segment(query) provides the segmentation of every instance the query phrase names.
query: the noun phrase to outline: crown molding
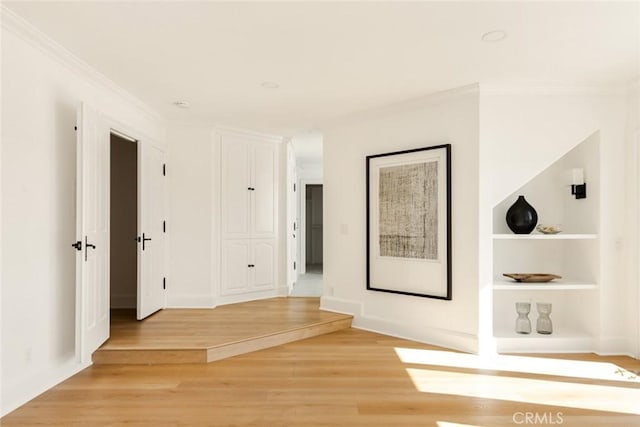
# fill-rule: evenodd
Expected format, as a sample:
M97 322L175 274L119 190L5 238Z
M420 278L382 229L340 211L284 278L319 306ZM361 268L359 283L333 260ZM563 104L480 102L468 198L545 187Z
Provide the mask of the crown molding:
M165 120L165 117L151 107L82 60L20 16L4 5L0 5L0 15L2 28L8 31L68 69L97 86L108 90L123 100L139 109L150 118L157 120Z
M277 143L281 143L285 142L285 137L279 135L264 133L256 131L241 128L233 127L222 125L215 125L213 128L213 135L232 135L248 137L253 138L258 138L264 140L268 142Z
M181 126L210 131L214 136L223 134L232 135L237 135L265 140L277 143L286 143L290 142L291 138L286 136L273 134L237 127L219 124L211 124L210 122L194 120L179 120L167 119L166 123L168 127L175 126Z
M479 83L472 84L433 93L423 96L380 107L368 109L319 122L312 128L324 130L328 128L339 127L343 125L368 119L373 119L382 115L394 114L421 109L422 108L434 106L446 101L472 94L478 94L479 90Z
M601 96L620 95L626 93L629 89L633 87L633 83L629 84L603 85L583 85L552 83L536 83L526 82L524 83L494 84L480 84L480 91L481 95L545 95Z

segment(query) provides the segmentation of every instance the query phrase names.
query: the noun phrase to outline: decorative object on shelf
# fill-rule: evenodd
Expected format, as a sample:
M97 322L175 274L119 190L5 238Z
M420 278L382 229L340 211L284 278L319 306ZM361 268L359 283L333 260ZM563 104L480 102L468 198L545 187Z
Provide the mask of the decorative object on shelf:
M518 314L516 321L516 332L520 334L531 334L531 323L527 315L530 313L531 304L527 302L516 302L516 311Z
M559 225L546 225L538 224L536 228L537 231L543 234L557 234L561 232L563 232L562 231Z
M526 283L537 282L541 283L544 282L549 282L555 279L560 279L563 277L558 275L553 274L527 273L503 273L503 276L508 277L518 282L522 282Z
M514 204L507 210L506 219L507 224L511 231L516 234L528 234L532 232L536 226L538 219L536 210L528 203L523 195L520 195Z
M547 335L552 334L553 329L552 326L552 322L549 316L552 310L552 303L536 303L539 316L536 323L536 329L539 334L543 334Z
M367 269L366 286L368 290L448 300L452 300L451 247L451 144L366 156L367 238Z
M586 184L584 178L584 170L580 168L574 168L569 171L570 177L571 194L574 195L576 199L582 199L586 198Z

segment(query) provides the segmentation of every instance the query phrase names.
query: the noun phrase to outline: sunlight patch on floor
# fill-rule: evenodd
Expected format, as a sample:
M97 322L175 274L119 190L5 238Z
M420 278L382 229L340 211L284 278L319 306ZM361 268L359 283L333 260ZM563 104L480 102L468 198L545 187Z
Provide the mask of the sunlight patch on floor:
M407 371L417 390L422 392L501 400L524 403L566 407L631 414L640 414L640 389L542 380L455 372L408 368Z
M562 359L504 355L499 355L488 357L482 357L477 355L444 351L404 348L395 348L396 354L403 363L442 366L461 368L477 369L526 373L612 381L633 382L640 383L640 377L635 373L624 369L612 363L568 360Z

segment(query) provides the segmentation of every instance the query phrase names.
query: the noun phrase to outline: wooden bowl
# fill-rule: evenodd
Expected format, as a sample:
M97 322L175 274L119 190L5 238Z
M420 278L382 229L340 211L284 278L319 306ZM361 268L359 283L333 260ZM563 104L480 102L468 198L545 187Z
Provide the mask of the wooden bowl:
M505 273L502 275L508 277L518 282L549 282L553 280L562 278L563 277L558 275L552 274L528 273Z

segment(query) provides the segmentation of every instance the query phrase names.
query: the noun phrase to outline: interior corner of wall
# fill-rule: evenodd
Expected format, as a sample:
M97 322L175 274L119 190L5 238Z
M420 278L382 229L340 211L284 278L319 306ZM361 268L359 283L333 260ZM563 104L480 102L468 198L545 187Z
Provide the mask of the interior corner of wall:
M321 299L320 309L322 310L334 312L344 314L352 315L357 318L362 315L363 307L362 303L355 301L338 298L331 296L322 296Z

